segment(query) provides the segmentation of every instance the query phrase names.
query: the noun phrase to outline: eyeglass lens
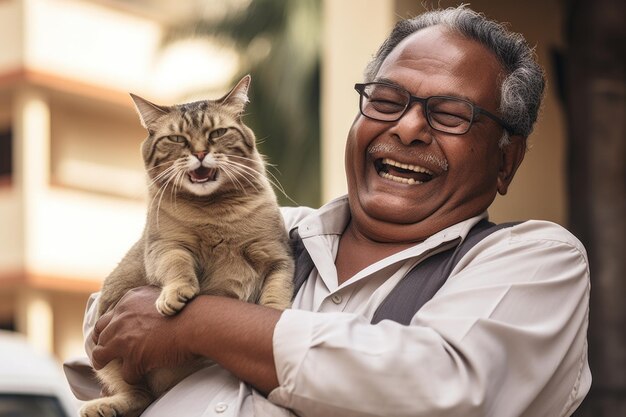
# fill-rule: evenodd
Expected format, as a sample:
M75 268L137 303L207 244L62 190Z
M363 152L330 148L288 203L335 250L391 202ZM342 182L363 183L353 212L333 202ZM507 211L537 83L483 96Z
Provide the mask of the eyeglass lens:
M413 101L420 101L425 111L429 124L433 129L454 134L462 134L468 131L473 119L473 108L471 104L463 100L446 97L431 97L421 100L414 97ZM405 90L382 84L369 84L364 86L361 96L361 110L364 115L373 119L383 121L394 121L400 119L411 102L411 95Z

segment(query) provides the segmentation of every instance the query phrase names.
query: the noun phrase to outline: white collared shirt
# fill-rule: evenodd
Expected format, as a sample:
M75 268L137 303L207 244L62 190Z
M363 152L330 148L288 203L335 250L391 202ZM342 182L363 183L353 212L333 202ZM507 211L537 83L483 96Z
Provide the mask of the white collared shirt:
M298 226L300 236L316 267L295 298L293 308L284 312L276 327L273 340L275 361L280 386L270 393L269 401L219 367L213 366L190 376L159 399L144 413L144 417L179 415L184 416L288 416L292 413L274 404L294 410L300 417L401 416L512 416L537 417L569 416L580 403L589 389L591 377L587 361L586 333L588 321L589 273L585 250L575 237L558 225L542 221L529 221L496 232L481 241L462 258L438 293L418 311L408 327L386 319L373 326L369 323L376 309L400 279L433 249L465 235L485 214L446 228L423 242L371 265L339 286L334 262L340 237L349 220L348 200L344 196L317 210L287 207L283 211L287 228ZM94 324L93 305L86 316L87 335Z

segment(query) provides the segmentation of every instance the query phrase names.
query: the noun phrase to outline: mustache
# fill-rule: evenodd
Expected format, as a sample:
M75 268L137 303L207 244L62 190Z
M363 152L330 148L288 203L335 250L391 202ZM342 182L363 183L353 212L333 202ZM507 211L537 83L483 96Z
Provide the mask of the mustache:
M379 143L381 144L376 144L370 145L367 149L368 154L385 153L400 153L404 155L408 155L411 159L416 160L416 162L431 166L435 165L440 168L444 172L448 170L448 163L446 159L438 157L434 155L425 153L391 144Z

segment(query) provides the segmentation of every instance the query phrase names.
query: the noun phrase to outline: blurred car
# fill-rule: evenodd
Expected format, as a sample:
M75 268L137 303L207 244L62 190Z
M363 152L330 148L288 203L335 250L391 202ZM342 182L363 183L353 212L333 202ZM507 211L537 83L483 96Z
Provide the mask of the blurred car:
M29 345L24 337L14 332L0 331L0 417L75 417L77 413L77 405L70 393L65 379L59 366L52 357L39 352Z

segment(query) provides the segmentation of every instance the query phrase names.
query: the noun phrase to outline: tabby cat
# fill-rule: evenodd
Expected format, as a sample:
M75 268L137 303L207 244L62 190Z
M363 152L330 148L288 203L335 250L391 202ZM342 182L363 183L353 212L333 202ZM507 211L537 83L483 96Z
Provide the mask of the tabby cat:
M130 289L145 285L161 286L161 292L156 302L156 309L165 316L174 315L184 307L186 302L199 294L222 295L281 309L289 306L292 294L293 263L290 254L287 237L274 193L265 174L264 162L257 150L253 132L242 122L241 117L248 99L250 76L246 76L227 94L219 100L208 100L167 107L157 105L132 94L141 122L149 134L142 145L142 153L149 180L150 205L143 235L104 282L100 299L99 316L110 309ZM146 385L128 385L121 377L121 363L116 359L96 374L110 396L87 402L81 410L81 417L137 416L160 394L203 365L194 363L175 369L159 369L148 374Z

